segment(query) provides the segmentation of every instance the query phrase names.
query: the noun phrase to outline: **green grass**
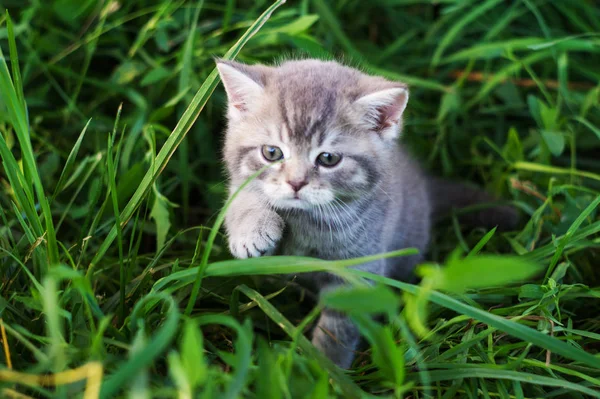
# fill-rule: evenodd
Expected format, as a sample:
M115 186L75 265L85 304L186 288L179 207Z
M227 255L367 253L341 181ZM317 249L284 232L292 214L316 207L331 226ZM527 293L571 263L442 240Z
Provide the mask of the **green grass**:
M592 1L404 0L354 1L217 1L153 0L125 1L62 0L35 2L5 0L0 18L0 209L1 324L0 387L2 397L262 398L383 396L421 398L600 398L600 274L598 270L600 178L600 11ZM331 262L292 256L232 261L220 230L226 182L220 157L225 100L212 57L237 58L246 62L271 62L299 54L334 58L412 86L403 140L432 173L477 182L515 206L522 217L517 231L463 230L452 217L437 226L419 286L353 271L364 258ZM307 334L323 305L350 312L368 343L348 372L337 369L310 344ZM315 295L282 275L326 269L347 279L351 286L315 301ZM372 313L385 314L385 323L373 322ZM365 276L378 282L374 287L363 284ZM409 249L378 256L404 256Z

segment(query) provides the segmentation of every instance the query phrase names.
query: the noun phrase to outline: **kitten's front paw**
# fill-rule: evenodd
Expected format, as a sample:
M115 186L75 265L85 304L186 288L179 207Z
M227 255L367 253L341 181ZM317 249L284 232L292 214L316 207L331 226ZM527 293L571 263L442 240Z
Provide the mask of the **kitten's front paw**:
M240 259L270 255L274 252L283 234L284 223L282 219L279 215L275 214L268 218L264 218L257 220L244 220L233 228L230 228L228 239L230 251L234 257Z

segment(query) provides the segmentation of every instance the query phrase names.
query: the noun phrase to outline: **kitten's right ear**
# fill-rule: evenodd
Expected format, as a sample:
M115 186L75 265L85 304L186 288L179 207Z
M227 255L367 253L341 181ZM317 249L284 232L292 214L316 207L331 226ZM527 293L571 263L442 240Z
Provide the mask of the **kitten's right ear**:
M363 117L363 121L368 129L379 133L381 137L387 140L395 140L400 133L402 116L408 101L408 89L405 84L395 83L391 83L390 87L382 89L366 95L358 99L355 103L359 108Z
M260 70L254 67L231 61L217 61L217 67L228 97L229 116L235 118L240 117L249 110L252 105L257 102L264 91L262 79L263 75Z

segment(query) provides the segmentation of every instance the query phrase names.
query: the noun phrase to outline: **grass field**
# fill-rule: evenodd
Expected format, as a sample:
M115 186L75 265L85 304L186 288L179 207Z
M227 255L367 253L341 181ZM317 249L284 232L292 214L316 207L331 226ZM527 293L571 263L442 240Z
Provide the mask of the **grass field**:
M301 0L295 1L77 0L32 1L2 0L0 19L0 219L1 315L0 396L8 398L151 398L300 398L384 396L419 398L600 398L600 217L600 9L594 0L480 0ZM305 56L334 58L411 86L403 140L433 173L479 183L520 210L519 230L509 232L461 229L454 216L437 226L420 285L380 279L374 287L364 286L361 274L348 267L361 260L327 262L300 257L232 261L219 228L225 198L223 166L220 159L225 99L212 57L234 58L251 63ZM369 343L348 372L337 369L313 348L306 336L322 305L350 311ZM316 301L315 295L280 275L323 269L346 277L352 286ZM386 313L386 324L375 323L371 313Z

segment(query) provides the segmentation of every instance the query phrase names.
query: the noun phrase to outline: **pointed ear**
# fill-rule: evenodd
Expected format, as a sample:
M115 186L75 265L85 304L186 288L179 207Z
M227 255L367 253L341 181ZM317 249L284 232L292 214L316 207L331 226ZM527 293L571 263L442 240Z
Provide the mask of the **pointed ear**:
M395 139L399 136L401 128L401 118L407 104L409 95L407 86L399 84L397 86L376 91L361 97L355 101L355 105L359 108L363 122L366 128L380 134L384 139L389 140Z
M228 112L230 117L235 118L243 116L259 99L264 91L262 79L262 75L259 70L253 70L254 67L235 62L227 61L217 61L217 67L228 97Z

